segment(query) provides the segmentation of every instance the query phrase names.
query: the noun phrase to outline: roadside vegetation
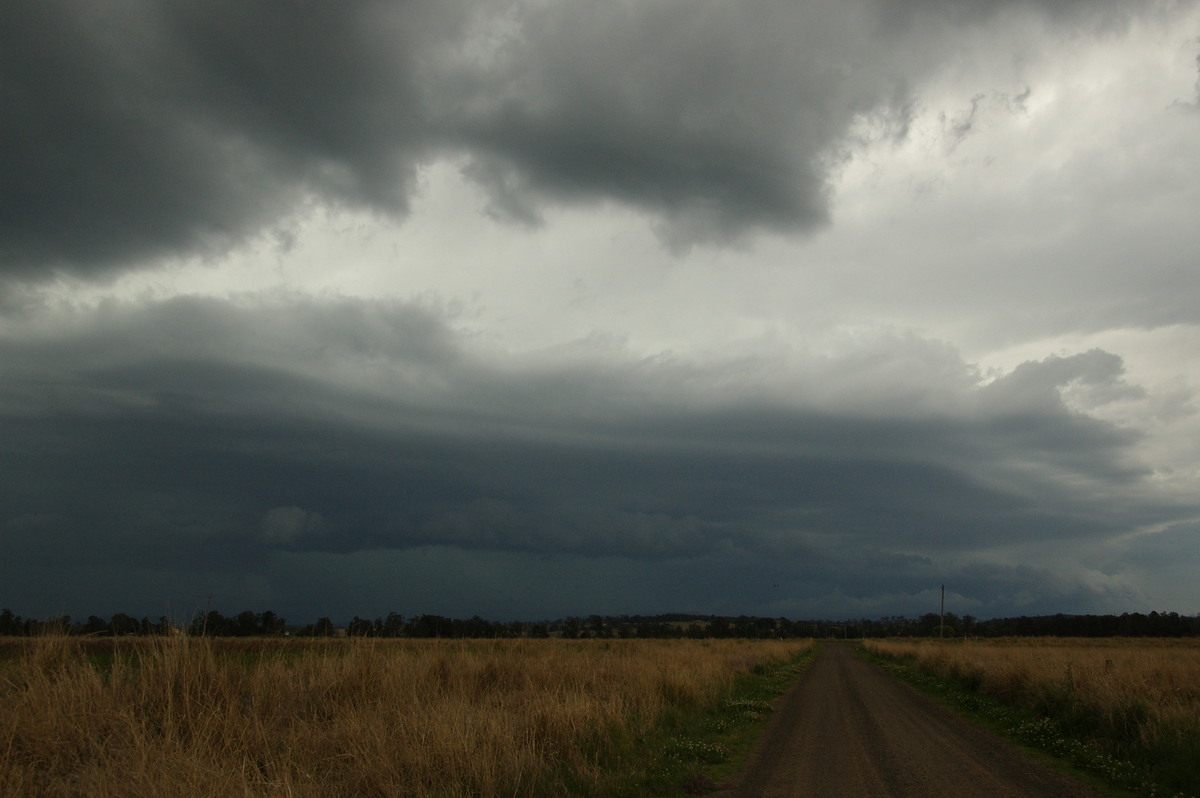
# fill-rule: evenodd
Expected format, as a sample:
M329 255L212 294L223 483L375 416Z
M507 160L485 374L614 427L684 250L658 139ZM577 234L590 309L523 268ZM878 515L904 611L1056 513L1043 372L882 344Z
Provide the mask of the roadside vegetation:
M1200 796L1200 639L1080 639L1044 637L985 641L877 640L864 643L866 652L891 671L1022 742L1094 774L1113 786L1151 796Z
M747 749L776 695L794 680L811 645L806 641L686 640L540 640L216 639L191 636L105 639L47 636L6 641L0 660L0 794L27 796L445 796L664 795L703 791Z

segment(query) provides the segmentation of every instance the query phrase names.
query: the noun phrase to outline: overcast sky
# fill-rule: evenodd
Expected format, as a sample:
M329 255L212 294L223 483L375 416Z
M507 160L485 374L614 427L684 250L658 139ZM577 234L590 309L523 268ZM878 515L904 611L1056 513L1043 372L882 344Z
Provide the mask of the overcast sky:
M839 618L936 612L942 583L950 611L982 617L1063 612L1200 611L1200 2L787 0L552 0L307 3L10 1L0 6L0 605L22 614L189 616L199 608L274 610L290 620L425 613L527 620L568 615L676 612Z

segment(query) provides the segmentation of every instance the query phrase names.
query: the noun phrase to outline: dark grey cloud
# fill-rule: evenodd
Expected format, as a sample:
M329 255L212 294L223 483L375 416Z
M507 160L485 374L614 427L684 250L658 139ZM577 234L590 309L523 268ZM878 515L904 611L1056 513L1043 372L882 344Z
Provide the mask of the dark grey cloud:
M708 0L661 0L640 4L420 2L280 5L275 3L21 2L0 9L0 120L5 154L0 163L0 263L7 274L36 279L57 271L96 275L183 255L216 252L278 224L306 198L404 217L417 186L418 166L437 155L465 154L465 173L489 190L493 215L535 224L547 202L614 200L647 211L672 246L737 240L755 229L806 230L828 220L826 181L848 127L862 113L889 119L890 135L902 136L911 106L909 87L953 48L956 26L976 24L1001 4L974 4L967 10L888 3L800 4L767 0L733 6ZM1046 3L1055 20L1076 20L1065 4ZM944 23L932 31L924 23L935 10Z
M892 98L896 83L882 75L847 75L839 47L847 45L845 28L861 20L862 7L797 9L794 5L762 2L741 9L717 3L663 2L635 5L564 2L519 15L519 25L478 74L477 99L462 121L462 132L476 154L471 171L491 191L497 213L531 218L530 198L563 199L605 195L652 210L666 221L666 232L682 241L721 239L753 226L810 227L826 221L822 153L854 116Z
M0 33L0 77L4 100L0 116L5 148L2 178L6 188L0 203L0 252L8 272L37 275L51 269L89 271L182 253L217 251L281 217L308 191L328 200L404 213L413 184L415 160L428 146L419 61L457 28L460 3L410 4L364 3L289 7L273 3L161 4L131 1L107 4L19 2L5 5Z
M1016 205L982 185L920 227L872 227L859 262L836 234L793 253L813 266L790 285L755 275L787 308L773 320L741 297L695 343L780 323L778 340L746 343L739 354L637 356L599 339L517 356L486 347L539 321L495 321L522 312L493 288L479 286L480 317L458 318L451 305L258 294L231 299L89 300L52 276L100 278L261 240L310 252L296 210L338 206L402 220L422 186L422 167L457 168L484 191L491 217L534 227L557 206L616 203L638 212L677 252L698 243L738 244L761 231L810 232L829 222L831 175L861 151L867 161L934 122L893 154L922 149L937 172L989 154L998 112L1033 121L1049 95L1036 74L1047 42L1118 33L1131 17L1179 7L1101 2L843 2L665 0L628 4L440 1L287 6L269 3L125 2L6 3L0 11L0 600L22 613L191 610L211 592L223 609L270 605L289 614L408 612L517 615L670 610L835 616L926 611L940 582L974 615L1128 609L1140 585L1188 582L1197 506L1178 486L1187 477L1159 424L1188 412L1192 389L1180 381L1163 400L1153 359L1126 351L1141 387L1109 350L1035 358L987 382L952 345L867 328L971 318L984 339L1018 344L1034 335L1183 324L1195 318L1185 209L1192 185L1156 162L1152 118L1120 130L1132 185L1097 167L1100 139L1026 183L1042 200ZM594 325L646 348L696 332L706 319L671 302L723 305L703 284L683 293L675 280L620 318L581 317L566 336ZM438 283L409 261L391 286L459 295L478 261ZM969 85L954 69L979 74L1012 57L1011 85ZM787 316L814 315L812 340L788 350ZM920 93L951 84L940 129ZM1013 163L1001 146L988 181ZM1029 52L987 51L1029 37ZM596 305L626 313L616 291ZM306 272L296 256L278 279ZM1130 336L1095 337L1112 349Z
M1062 557L1110 542L1133 529L1188 517L1197 509L1145 497L1146 470L1126 461L1135 436L1069 408L1057 393L1078 381L1122 391L1120 361L1101 351L1026 364L972 395L956 413L924 409L878 380L875 410L821 407L800 396L763 396L760 385L730 388L723 367L709 374L702 404L680 401L705 381L705 366L669 362L498 366L479 356L441 310L409 304L340 300L280 301L263 297L232 301L177 299L154 305L109 305L94 311L64 311L0 341L0 434L5 442L0 481L4 604L53 593L52 572L79 613L84 574L120 571L147 590L171 591L157 575L178 573L181 586L214 582L242 603L276 594L298 603L303 584L285 563L322 562L335 570L377 555L410 562L421 551L455 551L455 562L485 562L503 556L532 569L540 558L568 558L598 583L546 596L537 613L557 614L588 596L601 612L621 602L603 587L603 574L706 574L710 590L662 588L661 605L693 599L739 611L801 610L837 593L865 607L887 595L917 595L927 583L1018 546L1048 546ZM1003 595L1060 595L1063 588L1045 572L1020 570L1019 586L997 569L993 581L962 588L975 604L1004 612ZM378 573L342 602L379 595ZM948 375L945 390L959 391L958 375Z
M671 246L736 241L756 229L811 230L828 222L827 176L847 152L846 134L857 119L869 116L887 138L903 139L913 110L912 86L958 47L963 32L1008 11L1043 15L1054 24L1094 26L1121 24L1116 5L1091 3L800 3L759 0L734 6L712 0L666 0L636 4L601 4L570 0L514 11L510 29L478 64L466 111L457 123L473 157L466 171L489 190L493 215L536 224L541 204L603 195L653 212L662 238ZM961 139L971 129L970 117L955 123L951 133Z

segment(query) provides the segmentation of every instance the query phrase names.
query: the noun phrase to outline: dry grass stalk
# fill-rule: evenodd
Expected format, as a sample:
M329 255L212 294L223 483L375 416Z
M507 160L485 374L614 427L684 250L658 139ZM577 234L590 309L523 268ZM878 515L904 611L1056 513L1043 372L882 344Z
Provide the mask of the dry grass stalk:
M85 642L66 637L32 640L0 662L0 794L30 796L353 796L567 794L569 782L603 788L606 767L642 733L675 709L713 700L740 673L763 661L795 653L802 643L725 641L308 641L211 642L203 639L113 640L98 652Z
M1192 639L1089 639L1029 638L1005 640L976 640L948 643L933 641L869 641L867 647L881 653L913 657L922 667L942 677L960 680L983 692L1037 708L1054 704L1090 724L1096 733L1123 743L1149 748L1172 748L1189 745L1200 738L1200 641Z

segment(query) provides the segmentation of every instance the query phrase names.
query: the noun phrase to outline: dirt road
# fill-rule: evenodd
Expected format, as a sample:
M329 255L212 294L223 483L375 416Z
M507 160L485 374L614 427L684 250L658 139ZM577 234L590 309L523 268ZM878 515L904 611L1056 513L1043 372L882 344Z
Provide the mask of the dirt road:
M957 798L1100 798L1092 789L1035 763L1018 749L962 719L853 655L851 644L827 644L801 680L780 702L766 733L742 778L716 794L733 798L771 798L789 796L808 798L927 798L934 796Z

